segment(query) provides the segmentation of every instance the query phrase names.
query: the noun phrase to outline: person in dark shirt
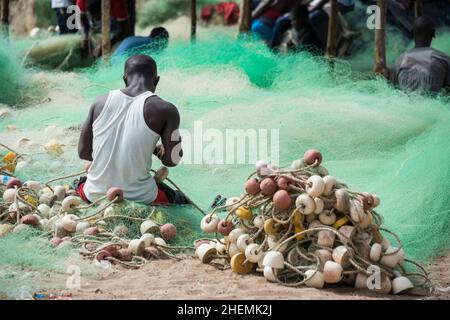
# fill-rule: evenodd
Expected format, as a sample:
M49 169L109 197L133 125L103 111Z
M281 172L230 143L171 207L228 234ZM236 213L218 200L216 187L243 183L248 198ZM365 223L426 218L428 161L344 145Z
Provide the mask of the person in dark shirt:
M399 87L408 91L426 91L437 92L443 89L450 87L450 56L431 47L432 40L435 36L435 26L433 20L427 16L423 16L415 19L414 28L415 48L403 53L396 61L391 74L391 81Z

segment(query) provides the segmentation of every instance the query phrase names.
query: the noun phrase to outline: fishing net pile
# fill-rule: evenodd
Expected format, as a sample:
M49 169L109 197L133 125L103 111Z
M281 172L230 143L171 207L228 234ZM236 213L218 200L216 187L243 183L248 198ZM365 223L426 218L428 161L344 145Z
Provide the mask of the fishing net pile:
M306 152L303 158L293 162L290 168L282 168L262 162L256 163L256 172L252 173L245 184L245 192L242 196L228 199L225 205L217 208L202 219L201 226L205 233L215 233L216 240L201 240L197 242L196 254L202 262L231 267L232 271L239 274L248 274L255 270L263 274L268 281L275 282L288 286L299 286L303 285L320 289L326 284L345 283L360 289L372 289L378 292L399 294L414 288L412 277L418 286L430 285L426 272L420 265L406 258L399 238L393 233L383 227L383 219L374 209L380 205L380 197L366 192L356 192L330 174L326 168L321 166L322 156L319 151L312 149ZM375 271L375 267L379 275L378 284L373 284L369 278ZM225 218L221 219L218 213L222 209L227 211ZM409 263L418 270L413 271L406 265Z

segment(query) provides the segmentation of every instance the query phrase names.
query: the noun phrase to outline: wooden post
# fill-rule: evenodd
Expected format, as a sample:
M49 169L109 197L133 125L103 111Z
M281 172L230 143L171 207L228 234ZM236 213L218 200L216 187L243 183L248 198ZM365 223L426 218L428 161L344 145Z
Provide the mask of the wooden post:
M331 4L329 21L328 28L327 39L326 56L330 58L336 57L337 53L337 35L338 13L338 7L337 0L331 0L330 3Z
M196 0L191 0L191 39L193 42L196 38L197 24L197 5Z
M375 59L374 72L382 75L386 77L389 77L386 61L386 49L385 45L386 25L387 4L386 0L378 0L377 3L379 10L380 18L379 16L380 28L375 28Z
M417 18L422 16L423 14L423 1L421 0L415 0L415 17Z
M1 24L1 29L8 38L9 34L9 0L1 0L1 18L0 16Z
M111 51L111 11L110 13L111 7L111 0L102 0L101 3L102 28L102 56L107 57L110 55Z
M251 31L252 15L252 1L250 0L242 0L241 3L240 18L239 29L239 33L250 33Z

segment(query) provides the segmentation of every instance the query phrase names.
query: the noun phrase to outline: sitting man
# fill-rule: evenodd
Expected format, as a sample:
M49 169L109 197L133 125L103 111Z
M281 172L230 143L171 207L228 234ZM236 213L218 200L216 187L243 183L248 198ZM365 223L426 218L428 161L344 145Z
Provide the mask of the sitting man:
M78 149L80 158L92 162L88 171L87 178L81 179L77 189L81 198L87 202L94 201L106 193L110 187L118 187L123 190L125 199L146 204L163 204L174 203L183 204L187 203L185 198L179 191L174 191L162 183L158 183L150 174L152 162L152 155L156 155L166 167L176 166L182 158L181 139L178 133L180 118L177 108L154 94L155 90L160 78L157 74L157 66L153 59L145 55L134 55L126 61L124 79L126 88L121 90L112 90L108 95L100 97L92 106L87 119L82 128ZM161 137L162 146L156 144Z
M425 16L416 19L414 25L415 48L404 53L397 59L394 67L391 73L391 79L393 83L403 89L410 91L426 91L437 92L443 89L450 87L450 58L447 54L431 48L432 39L435 37L435 28L432 18Z
M153 29L148 37L138 36L131 36L123 40L119 47L115 51L112 57L113 62L117 61L120 57L131 53L135 52L140 49L145 49L149 50L153 53L158 53L167 48L169 39L169 33L165 28L161 27L157 27Z

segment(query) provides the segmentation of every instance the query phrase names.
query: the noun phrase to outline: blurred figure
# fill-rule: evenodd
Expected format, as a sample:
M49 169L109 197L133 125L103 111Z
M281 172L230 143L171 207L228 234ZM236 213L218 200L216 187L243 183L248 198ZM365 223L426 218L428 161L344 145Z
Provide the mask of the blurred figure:
M429 16L423 16L415 20L413 30L416 47L404 53L397 59L394 67L391 73L391 79L393 83L403 89L410 91L429 91L436 92L446 88L450 87L450 57L446 54L430 47L436 31L434 21Z
M161 27L157 27L153 29L148 37L138 36L131 36L123 40L119 47L115 51L112 57L113 62L122 56L132 53L136 53L137 50L142 49L150 50L153 53L158 53L167 48L169 41L169 33L165 28Z
M262 0L253 11L252 14L253 21L252 24L252 32L257 35L268 44L269 44L271 40L274 27L277 20L279 18L291 10L292 6L296 0Z
M101 21L101 0L77 0L77 5L81 12L81 24L82 26L81 31L83 38L81 49L84 57L86 55L89 49L89 36L91 25L89 18L97 22ZM131 35L131 29L129 26L129 19L128 4L126 0L111 0L111 16L117 24L117 32L111 37L111 46L113 46L120 41ZM101 46L99 46L94 50L92 55L96 58L101 57Z
M51 2L51 6L52 8L55 12L57 19L57 23L59 27L59 32L62 36L64 34L75 33L78 31L76 28L70 29L68 27L67 22L71 14L68 14L67 10L68 10L69 5L73 5L74 4L72 0L52 0Z

